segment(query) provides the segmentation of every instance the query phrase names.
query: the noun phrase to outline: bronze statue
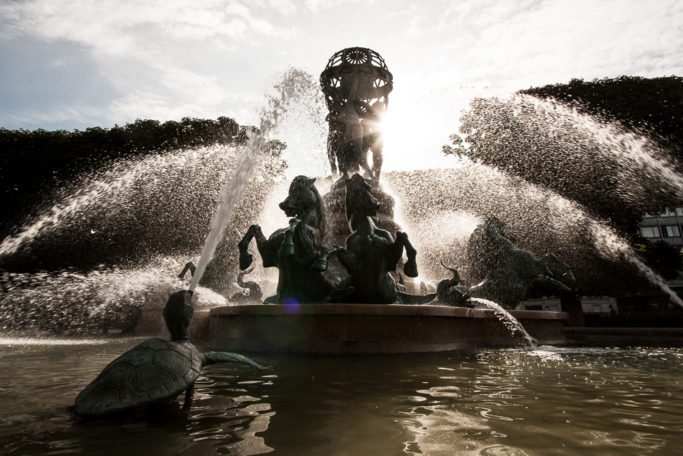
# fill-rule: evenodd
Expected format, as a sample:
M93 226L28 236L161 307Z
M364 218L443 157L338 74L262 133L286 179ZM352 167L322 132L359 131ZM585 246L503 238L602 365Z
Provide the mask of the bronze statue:
M333 174L341 173L344 180L354 173L364 170L367 177L374 180L379 180L383 158L382 153L383 141L378 122L388 107L388 96L393 88L393 77L381 56L371 49L355 47L341 50L332 56L320 77L320 81L329 111L327 118L329 125L328 144L328 156ZM368 150L373 153L372 166L368 166L367 156Z
M445 279L439 282L436 293L439 302L455 306L469 307L473 307L474 305L470 300L468 295L460 284L460 276L457 269L444 265L442 261L441 265L452 273L453 275L451 279Z
M171 336L171 341L155 338L146 340L113 361L88 385L78 394L72 409L75 414L85 417L94 417L112 414L143 407L160 402L172 401L185 390L185 401L183 407L186 411L191 406L195 382L203 366L221 362L234 362L247 364L260 369L264 368L247 357L233 353L223 352L200 353L190 341L188 331L193 312L191 291L182 290L171 295L162 313Z
M509 309L516 307L520 301L526 298L531 287L544 289L548 294L557 294L570 293L575 282L571 269L553 254L547 254L539 259L530 252L516 247L517 239L497 217L489 217L484 223L475 229L468 242L467 253L470 281L477 284L469 288L467 292L470 296L490 299Z
M321 197L314 184L315 179L311 179L304 176L297 176L291 183L288 196L279 206L290 218L289 227L277 230L269 238L265 237L259 225L251 225L243 238L238 244L240 255L239 259L240 269L244 270L251 265L253 258L247 251L252 238L256 239L257 247L262 259L264 267L277 267L279 271L277 294L266 299L265 303L282 303L289 299L293 299L300 303L324 302L331 290L331 286L322 273L327 267L322 244L325 228L325 221Z
M242 290L239 292L235 293L230 297L230 301L238 303L260 303L262 298L262 292L260 286L255 281L244 281L244 277L253 271L253 266L238 273L237 284Z
M390 232L377 228L373 219L380 205L371 193L371 186L359 174L354 174L347 183L346 193L346 211L352 234L346 239L346 248L339 247L332 250L330 254L335 254L350 275L353 292L350 297L351 302L364 303L394 303L400 300L396 284L390 272L394 272L405 248L408 258L403 270L408 277L416 277L418 273L416 259L416 251L409 241L406 233L397 231L395 241Z

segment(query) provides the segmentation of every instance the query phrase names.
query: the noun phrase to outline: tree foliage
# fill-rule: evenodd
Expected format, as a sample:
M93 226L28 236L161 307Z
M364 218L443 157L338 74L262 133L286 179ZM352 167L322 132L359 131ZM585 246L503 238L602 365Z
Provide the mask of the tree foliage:
M0 128L0 193L3 203L3 216L0 220L0 238L6 236L19 221L35 210L58 185L95 170L121 158L133 158L147 154L182 148L189 148L217 144L239 144L245 141L245 129L227 116L212 120L185 117L180 121L138 120L134 122L108 129L97 127L88 128L82 131L11 130Z
M681 200L680 176L675 167L682 150L665 148L662 144L683 143L680 123L677 128L669 121L672 116L683 123L682 113L654 117L659 106L683 105L683 80L679 78L661 78L650 80L623 77L612 80L597 80L592 83L573 81L567 85L557 85L523 91L537 95L561 94L560 100L573 99L573 106L543 101L523 95L510 100L490 99L475 99L463 117L459 136L452 135L452 144L444 147L444 153L464 156L550 189L571 200L581 203L594 215L609 222L622 233L632 232L645 212L661 212L664 208L678 205ZM655 133L656 141L639 134L647 130ZM653 93L658 95L660 103L647 104ZM619 121L618 125L604 122L604 116ZM599 112L603 117L588 116L582 113ZM597 102L601 93L607 101ZM625 99L635 100L630 105Z
M617 78L597 79L589 82L581 79L573 79L567 84L557 84L523 90L518 93L531 95L541 98L552 98L565 103L570 103L582 112L616 121L633 131L645 134L654 139L671 151L680 166L683 155L683 93L683 78L675 76L655 78L647 78L628 76L621 76Z
M589 82L575 79L566 84L558 84L524 90L511 100L489 99L475 99L463 116L459 135L453 135L451 144L444 147L444 153L457 155L499 169L512 176L517 176L581 204L595 218L607 222L621 234L631 240L644 213L658 213L669 207L679 206L683 200L681 171L683 160L683 78L675 77L649 79L623 76L615 79L600 79ZM682 265L678 249L662 243L652 244L641 240L632 242L652 267L671 278Z
M672 246L664 241L651 241L640 236L635 236L631 239L631 243L636 251L644 258L646 262L662 276L666 279L675 279L678 275L678 271L683 263L683 259L679 248Z

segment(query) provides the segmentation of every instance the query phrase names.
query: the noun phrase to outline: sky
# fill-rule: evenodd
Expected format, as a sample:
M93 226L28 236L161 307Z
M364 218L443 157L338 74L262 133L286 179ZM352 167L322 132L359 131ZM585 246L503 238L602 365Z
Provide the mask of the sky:
M399 0L97 0L0 0L0 128L82 129L93 126L109 127L142 118L177 120L183 117L215 118L224 114L243 124L255 124L265 95L289 67L301 68L317 78L332 54L343 48L355 46L369 47L382 54L395 78L385 133L384 170L447 166L452 157L444 157L439 149L458 128L460 115L473 97L505 96L532 86L567 82L572 78L590 79L626 75L649 77L683 75L683 3L679 0L425 0L418 2ZM296 139L311 134L308 128L291 128L282 134L289 145L290 162L315 154L318 158L296 170L315 174L324 164L323 142Z

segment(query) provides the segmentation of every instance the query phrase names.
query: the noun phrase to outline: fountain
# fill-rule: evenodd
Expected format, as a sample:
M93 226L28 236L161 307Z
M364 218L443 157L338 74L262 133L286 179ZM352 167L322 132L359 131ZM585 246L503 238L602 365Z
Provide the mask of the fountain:
M534 337L542 341L562 340L563 313L515 311L514 307L532 290L571 297L574 283L570 268L551 253L538 259L516 244L515 233L529 238L528 228L506 214L508 208L540 204L541 210L525 208L524 212L566 215L569 220L544 220L565 237L578 223L600 242L595 244L609 254L620 251L655 283L659 280L607 229L569 201L523 182L511 182L491 169L469 164L448 172L462 175L441 180L442 171L381 175L383 144L381 120L388 108L394 79L383 57L368 48L348 48L333 54L320 77L319 103L313 110L318 116L322 102L329 109L327 151L335 181L318 182L326 188L320 195L312 178L296 177L281 207L292 220L266 240L258 225L246 225L257 217L269 192L282 181L281 146L267 140L287 112L290 100L306 98L318 103L310 93L314 86L302 73L291 69L263 110L259 127L246 133L249 141L224 155L225 150L184 151L118 164L96 176L89 176L63 192L67 197L0 244L2 268L18 271L2 273L5 330L34 330L71 334L116 330L138 334L156 334L164 329L158 317L166 293L183 285L171 273L200 245L202 225L211 227L196 268L192 265L191 291L199 288L199 307L193 328L196 337L233 349L306 351L431 351L473 346L519 344L525 340L497 320L503 312L490 303L497 302L518 318ZM247 245L255 237L265 267L278 266L278 289L265 301L278 306L262 306L257 303L268 273L256 264L255 280L243 282L252 258ZM635 149L637 161L650 164L647 172L671 177L672 172L661 159L647 159L646 150ZM544 238L550 247L576 264L577 252L562 250L564 245ZM448 204L464 213L446 212L439 205L447 191L458 193ZM495 113L502 118L530 112L524 102L511 113L494 106ZM501 215L506 224L484 223L472 213ZM178 218L163 200L194 207ZM53 271L37 274L21 270L36 261ZM197 209L196 194L188 185L211 193ZM463 239L469 239L467 252L454 256L466 243L457 238L464 225ZM246 233L240 243L239 274L234 246L242 233ZM55 288L68 288L67 297L55 299ZM396 213L397 203L408 208L408 217ZM515 192L502 198L498 188L515 188ZM234 273L248 294L228 279ZM243 333L257 331L264 337L242 338ZM135 248L126 252L127 239L136 239ZM400 225L413 227L410 241ZM209 221L211 203L220 207ZM624 141L608 137L612 148ZM74 266L91 272L62 271ZM472 189L474 175L482 184ZM139 223L149 213L152 223ZM417 279L419 262L424 275ZM453 189L449 181L463 182ZM454 277L442 279L448 269ZM100 262L112 266L92 268ZM320 335L310 336L314 326Z
M616 234L575 202L484 165L464 161L451 170L381 172L383 148L376 121L387 108L393 81L384 61L365 48L336 52L323 74L343 96L328 91L322 101L332 106L328 142L334 179L297 178L285 183L280 145L266 141L287 109L269 105L263 122L244 145L186 150L121 162L62 191L56 204L0 243L1 384L5 400L0 408L0 448L9 454L86 453L144 453L261 454L276 450L285 454L454 454L504 454L587 453L678 454L681 352L678 348L537 346L562 340L566 313L508 310L530 289L549 284L558 294L572 288L571 272L559 258L571 265L579 280L586 281L582 266L601 256L621 255L659 281ZM116 356L140 344L139 335L166 335L161 311L170 294L188 284L176 274L185 266L193 275L190 286L197 301L189 332L200 347L261 352L253 356L273 366L270 371L244 372L227 365L208 366L195 381L194 407L184 412L89 423L74 420L64 407ZM487 237L478 235L492 227L497 246L509 252L503 273L526 263L542 271L530 280L482 274L467 259L494 257ZM239 242L243 234L253 235L263 261L278 267L278 288L269 290L268 273L246 242ZM373 62L372 84L350 84L344 78L356 72L340 68L343 61L355 68ZM401 352L401 356L283 356L282 352L362 353ZM371 245L404 249L372 265ZM281 208L291 220L283 222L277 209L264 210L270 200L283 202ZM303 292L301 283L317 284L313 297ZM281 88L310 87L310 81L296 81ZM187 264L202 249L197 266ZM267 240L263 233L282 226ZM381 103L360 93L380 95ZM624 141L616 140L609 147L619 149ZM653 169L670 171L658 161Z
M289 227L278 230L266 239L259 225L252 225L239 243L240 269L252 266L253 255L248 252L250 241L255 238L264 267L276 267L279 272L277 293L264 302L280 306L232 305L212 309L209 318L209 338L214 344L231 349L253 351L336 352L398 352L447 350L484 345L514 345L524 341L533 345L533 339L516 319L497 304L487 299L470 300L469 296L497 299L509 295L514 297L504 302L510 309L525 297L531 283L542 283L568 294L572 289L553 278L548 264L565 266L563 273L573 280L569 267L550 254L537 261L530 253L515 248L507 238L496 236L512 247L500 253L497 245L478 250L472 256L509 258L508 262L500 262L495 272L476 277L478 284L458 290L453 278L440 283L440 293L414 294L414 286L406 286L405 278L418 277L417 251L394 218L394 200L380 183L383 147L379 121L387 109L393 78L383 58L371 49L355 47L341 50L332 56L319 79L329 111L328 155L333 176L339 171L339 178L321 198L313 180L301 175L293 180L287 197L279 206L290 218ZM563 313L536 313L526 311L516 315L525 320L537 339L548 341L562 340ZM437 296L441 299L432 306L425 305ZM368 162L369 151L372 155L372 167ZM401 261L405 249L407 262ZM490 235L482 244L490 243Z

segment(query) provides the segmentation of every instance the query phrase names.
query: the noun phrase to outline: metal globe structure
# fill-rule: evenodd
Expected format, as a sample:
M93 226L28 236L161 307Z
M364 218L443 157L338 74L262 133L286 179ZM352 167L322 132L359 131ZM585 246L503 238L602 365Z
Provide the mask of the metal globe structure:
M380 54L368 48L354 47L341 50L334 54L329 60L325 70L321 73L320 82L328 108L332 112L341 110L342 106L350 101L355 101L367 107L374 105L377 101L381 101L386 107L388 103L388 97L393 88L393 76Z
M328 144L328 156L333 174L341 173L344 180L362 168L368 178L378 181L383 160L382 155L383 141L379 121L388 107L389 95L393 88L393 77L380 53L367 48L353 47L336 52L329 60L327 65L320 76L320 82L329 112L326 119L329 125ZM367 157L368 150L372 152L372 166L368 166Z

